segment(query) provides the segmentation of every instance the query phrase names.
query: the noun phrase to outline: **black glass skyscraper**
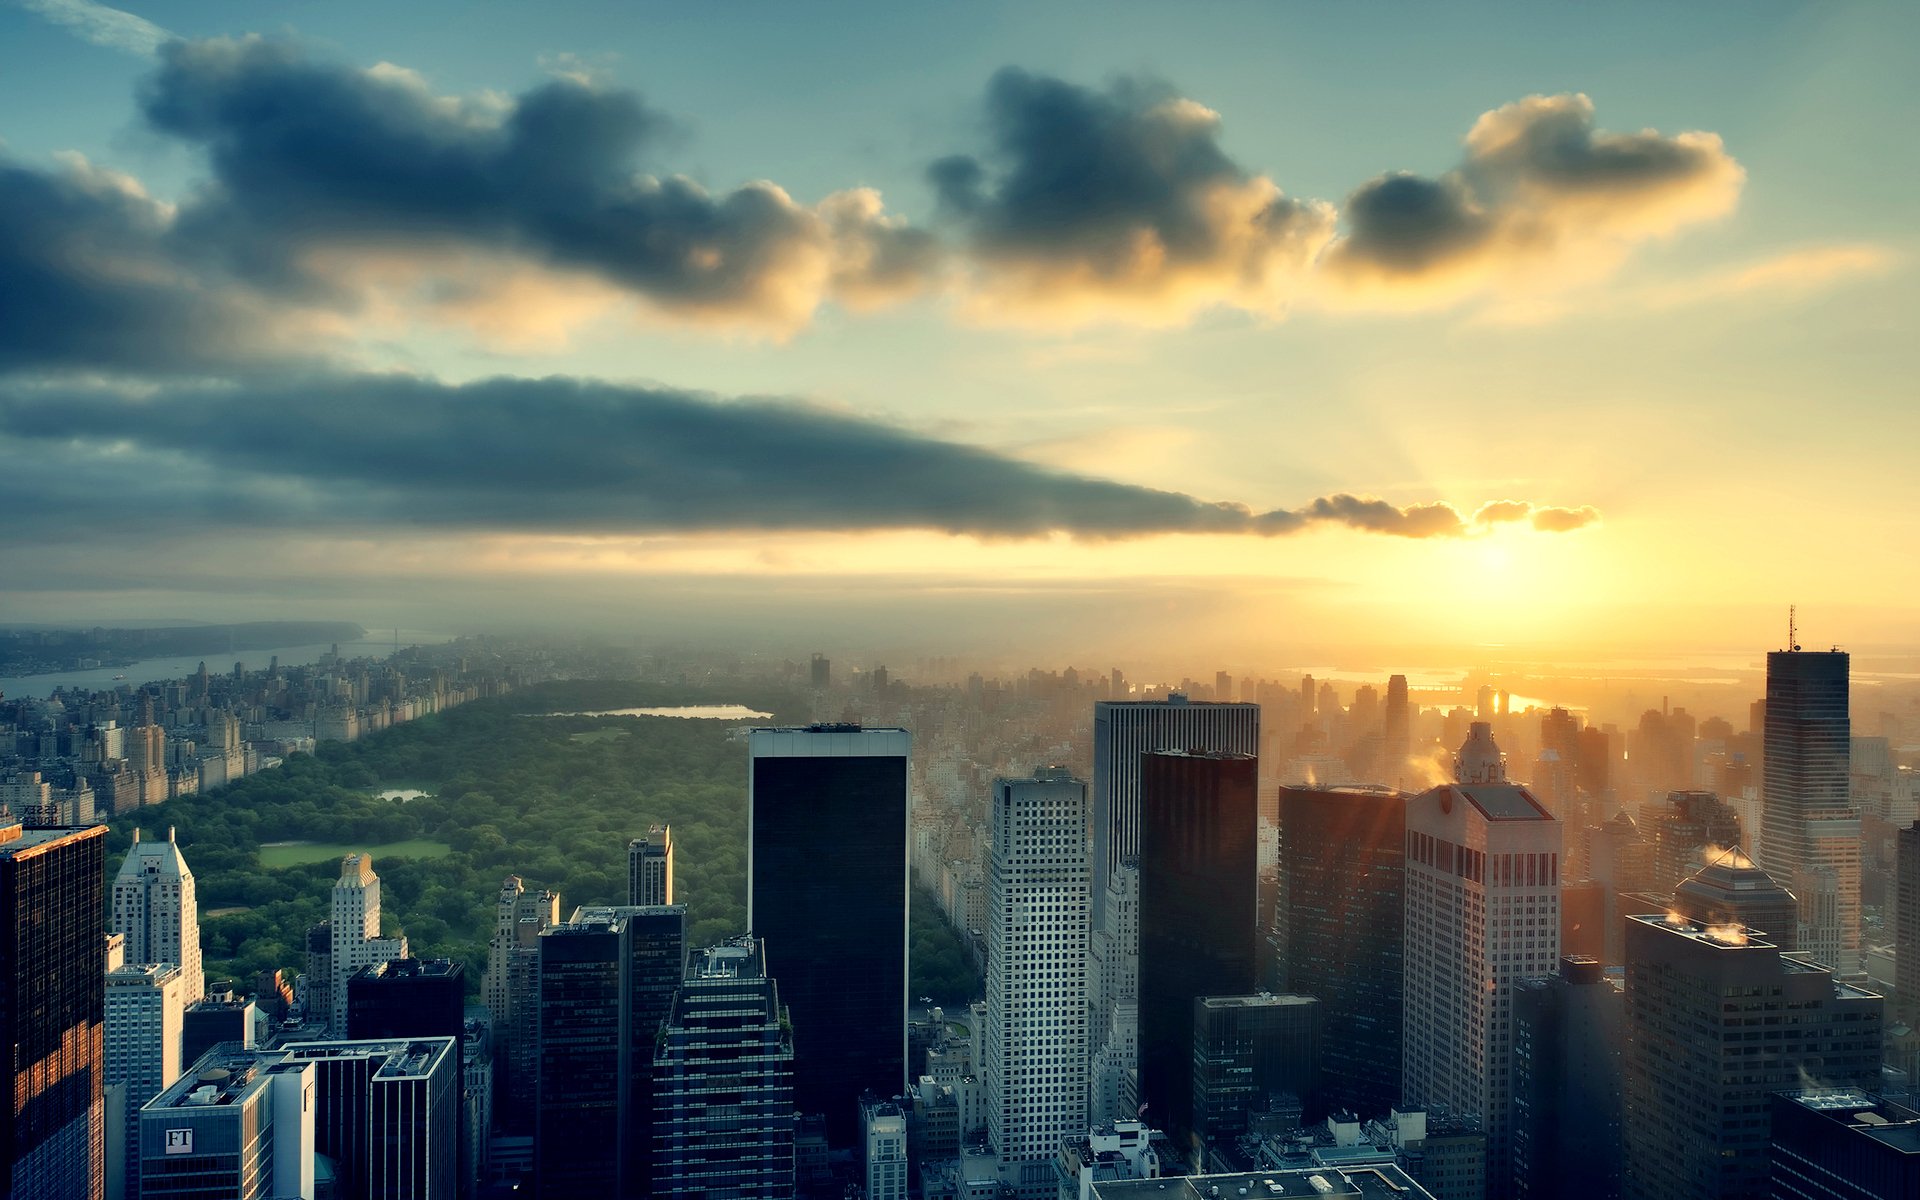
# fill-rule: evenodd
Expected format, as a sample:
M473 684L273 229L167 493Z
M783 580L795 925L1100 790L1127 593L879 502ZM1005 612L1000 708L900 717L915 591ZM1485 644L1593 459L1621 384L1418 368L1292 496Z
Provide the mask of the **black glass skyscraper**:
M1322 998L1322 1104L1310 1106L1309 1117L1318 1118L1331 1106L1372 1118L1400 1102L1403 1004L1403 900L1407 796L1389 787L1344 786L1322 789L1283 787L1279 790L1279 897L1276 918L1283 990Z
M911 738L905 730L821 724L804 728L756 729L750 735L749 824L749 925L764 947L767 972L777 978L794 1027L796 1103L802 1113L824 1115L832 1144L850 1148L860 1133L858 1098L867 1090L886 1097L903 1093L906 1083L908 840L907 769Z
M25 829L10 817L0 815L0 1050L8 1053L6 1110L0 1114L0 1196L98 1197L104 1194L103 1049L105 986L104 827Z
M1257 988L1257 758L1252 755L1217 752L1160 751L1141 755L1139 1068L1140 1090L1153 1122L1176 1134L1176 1152L1183 1162L1190 1157L1196 998L1248 994Z

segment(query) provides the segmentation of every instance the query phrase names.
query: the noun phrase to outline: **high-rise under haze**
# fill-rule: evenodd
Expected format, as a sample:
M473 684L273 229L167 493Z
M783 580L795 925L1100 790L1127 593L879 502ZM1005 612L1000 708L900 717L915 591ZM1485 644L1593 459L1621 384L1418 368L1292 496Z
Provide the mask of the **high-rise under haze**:
M657 824L650 827L646 835L629 842L629 904L635 906L670 905L674 903L674 851L670 826Z
M361 968L407 956L407 939L381 936L381 887L369 854L348 854L342 858L340 875L331 893L329 1018L328 1027L333 1036L346 1036L349 1000L348 982Z
M824 724L797 728L759 728L749 732L748 923L795 1025L794 1087L800 1113L824 1115L830 1141L835 1147L854 1148L860 1140L860 1095L900 1096L906 1089L908 842L908 763L912 737L903 729Z
M1487 722L1474 722L1455 762L1456 783L1437 785L1408 802L1406 843L1403 1101L1412 1108L1443 1106L1456 1115L1478 1117L1486 1134L1489 1190L1496 1200L1509 1194L1513 984L1524 978L1551 975L1559 958L1561 825L1526 788L1507 781L1504 762Z
M1141 757L1139 1090L1156 1123L1173 1135L1175 1157L1200 1169L1200 1150L1191 1127L1195 1061L1196 1001L1202 997L1243 995L1256 991L1259 958L1258 913L1257 759L1248 753L1162 750Z
M1801 904L1799 948L1819 961L1846 973L1857 966L1860 929L1860 819L1850 803L1849 655L1845 652L1789 650L1768 653L1765 715L1762 862L1772 876L1795 893Z
M1085 784L1058 767L1039 770L1028 780L997 779L992 790L988 912L987 1017L981 1043L981 1068L987 1092L989 1138L1003 1182L1022 1200L1049 1200L1056 1189L1053 1164L1065 1139L1084 1134L1087 1124L1087 1011L1085 1002L1090 872L1086 835L1087 803Z
M1404 890L1407 795L1389 787L1346 785L1327 788L1282 787L1279 792L1279 897L1275 915L1282 990L1321 998L1323 1076L1320 1097L1326 1107L1338 1107L1366 1117L1383 1116L1401 1097Z

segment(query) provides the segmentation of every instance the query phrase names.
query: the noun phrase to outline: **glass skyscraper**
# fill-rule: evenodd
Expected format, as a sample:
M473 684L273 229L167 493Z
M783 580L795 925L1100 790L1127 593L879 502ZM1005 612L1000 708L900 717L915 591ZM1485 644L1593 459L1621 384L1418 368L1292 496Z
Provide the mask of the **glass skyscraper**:
M1853 969L1859 946L1860 910L1859 820L1849 801L1851 754L1848 688L1850 657L1845 651L1786 651L1768 653L1761 853L1767 871L1796 894L1801 904L1799 948L1842 972Z

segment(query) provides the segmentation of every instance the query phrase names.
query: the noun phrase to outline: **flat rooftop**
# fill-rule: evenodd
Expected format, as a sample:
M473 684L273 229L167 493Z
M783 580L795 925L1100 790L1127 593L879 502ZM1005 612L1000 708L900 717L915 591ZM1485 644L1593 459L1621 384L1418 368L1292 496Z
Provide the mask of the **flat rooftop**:
M1784 1098L1893 1149L1902 1154L1920 1157L1920 1112L1867 1094L1856 1089L1788 1094Z
M280 1048L292 1059L317 1061L361 1058L383 1060L374 1072L375 1077L383 1079L416 1078L430 1074L441 1061L455 1052L456 1038L447 1037L362 1040L358 1041L319 1041L289 1044Z
M1238 1008L1263 1008L1304 1006L1318 1004L1320 1000L1315 996L1286 993L1258 993L1236 996L1209 996L1202 999L1203 1006L1213 1009Z
M1520 784L1456 784L1444 785L1473 805L1488 821L1554 821L1553 815Z
M1434 1200L1432 1195L1397 1166L1386 1164L1357 1167L1322 1167L1154 1179L1093 1182L1092 1195L1098 1200L1147 1200L1229 1200L1286 1197L1334 1197L1373 1200Z

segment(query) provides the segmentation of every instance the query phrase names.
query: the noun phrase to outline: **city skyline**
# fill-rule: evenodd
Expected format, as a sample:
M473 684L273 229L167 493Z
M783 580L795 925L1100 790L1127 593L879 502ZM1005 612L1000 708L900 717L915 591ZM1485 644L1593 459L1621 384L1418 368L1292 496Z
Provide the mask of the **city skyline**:
M453 11L192 4L126 12L83 0L0 6L0 113L54 112L0 126L0 257L24 305L0 332L0 451L20 514L3 545L36 569L1 593L22 619L258 616L333 607L378 622L630 624L712 634L745 620L823 632L940 627L957 639L1007 623L1096 652L1172 622L1190 649L1271 648L1287 627L1339 644L1754 645L1788 598L1822 609L1835 642L1920 642L1896 538L1913 358L1892 316L1914 299L1904 175L1860 148L1913 98L1897 54L1917 18L1907 11L1760 6L1744 13L1487 11L1503 38L1476 37L1449 16L1236 6L1095 22L1070 5L959 16L856 8L858 35L763 5L660 21L581 5L499 14L496 29L457 48L437 35ZM1765 562L1784 544L1798 555L1797 597L1774 596ZM905 73L880 48L939 45ZM1378 69L1356 78L1341 52L1364 44Z

